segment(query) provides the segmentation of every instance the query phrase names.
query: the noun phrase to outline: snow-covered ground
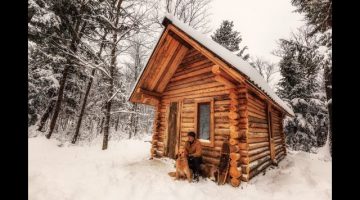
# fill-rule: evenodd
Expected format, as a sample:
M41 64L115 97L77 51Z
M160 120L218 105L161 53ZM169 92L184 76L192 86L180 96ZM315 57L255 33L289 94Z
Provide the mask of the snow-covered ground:
M326 149L320 150L318 155L301 152L288 152L288 156L280 162L279 167L271 167L266 170L266 175L260 174L248 183L242 182L240 188L234 188L229 185L219 186L207 179L201 179L199 183L189 183L185 181L174 181L172 177L168 176L168 172L174 171L174 161L167 159L159 159L149 160L150 145L149 138L142 140L124 140L117 142L110 142L108 150L102 152L100 143L91 145L74 146L67 144L61 146L57 140L48 140L42 136L29 139L29 200L84 200L151 199L181 200L190 199L219 199L265 200L269 199L280 200L313 200L326 200L331 199L331 160L326 153Z

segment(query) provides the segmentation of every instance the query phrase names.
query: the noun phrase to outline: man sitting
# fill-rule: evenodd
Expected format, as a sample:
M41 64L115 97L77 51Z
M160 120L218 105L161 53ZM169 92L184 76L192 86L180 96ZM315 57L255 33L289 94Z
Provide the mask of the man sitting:
M188 161L190 169L192 169L194 176L194 180L198 182L199 181L200 169L200 165L202 162L202 156L201 158L202 153L202 149L200 141L196 138L196 134L193 132L189 132L188 135L188 140L185 144L185 149L188 153Z

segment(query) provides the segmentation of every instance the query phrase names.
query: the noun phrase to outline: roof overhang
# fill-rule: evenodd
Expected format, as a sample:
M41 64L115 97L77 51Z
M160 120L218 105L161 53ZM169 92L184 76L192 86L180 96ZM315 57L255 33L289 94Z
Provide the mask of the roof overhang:
M263 99L289 116L294 116L293 111L285 105L280 98L275 95L271 89L271 95L269 95L252 80L237 67L227 60L232 60L234 58L226 60L220 56L216 52L207 46L215 46L213 41L205 41L213 44L205 45L198 41L198 39L206 40L197 35L196 39L176 25L180 22L173 23L177 19L169 19L168 17L164 17L162 24L164 25L164 29L148 61L131 93L129 100L132 102L154 105L158 103L160 97L170 79L175 72L177 67L189 49L194 48L200 52L210 60L225 74L240 83L245 85ZM258 72L247 63L247 67L252 69L247 69L247 70L259 76ZM269 87L265 85L266 88L269 94ZM224 48L217 44L219 48ZM264 82L260 84L264 86ZM237 59L241 59L239 56Z

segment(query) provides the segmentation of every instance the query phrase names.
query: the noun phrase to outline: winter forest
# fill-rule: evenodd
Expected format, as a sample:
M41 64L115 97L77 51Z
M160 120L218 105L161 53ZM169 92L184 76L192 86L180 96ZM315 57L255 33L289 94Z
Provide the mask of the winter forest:
M132 103L128 100L130 93L147 62L162 30L161 21L165 13L170 13L181 21L209 37L249 63L269 84L277 76L276 83L271 85L276 94L293 109L296 117L287 117L283 123L287 148L293 151L315 153L329 142L331 155L332 84L332 0L288 0L294 8L293 12L303 15L306 25L294 30L288 38L279 38L271 54L277 56L280 61L276 63L248 52L252 47L247 45L243 40L247 33L236 28L231 20L224 18L215 30L211 29L212 0L57 0L28 0L28 138L43 137L49 142L57 140L59 143L77 147L96 142L96 149L108 151L115 142L127 141L129 139L150 138L153 124L154 108L147 105ZM144 152L150 152L149 147Z

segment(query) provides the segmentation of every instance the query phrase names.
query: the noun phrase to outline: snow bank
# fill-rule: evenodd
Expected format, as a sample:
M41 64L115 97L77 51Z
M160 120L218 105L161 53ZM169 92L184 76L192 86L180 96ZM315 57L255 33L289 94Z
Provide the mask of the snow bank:
M207 179L201 179L199 183L189 183L185 181L174 181L167 173L174 170L174 161L169 159L159 159L149 160L150 143L145 140L124 140L117 142L110 142L108 150L102 152L100 144L89 146L66 146L58 147L59 143L55 140L48 140L41 136L29 138L29 200L53 200L66 199L87 200L142 199L170 200L199 199L217 199L221 200L232 199L274 199L279 200L286 199L299 200L309 199L324 200L331 199L331 162L318 159L318 155L301 152L294 152L290 151L288 156L277 166L267 170L265 177L261 174L256 177L248 184L243 182L239 188L234 188L229 185L219 186Z

